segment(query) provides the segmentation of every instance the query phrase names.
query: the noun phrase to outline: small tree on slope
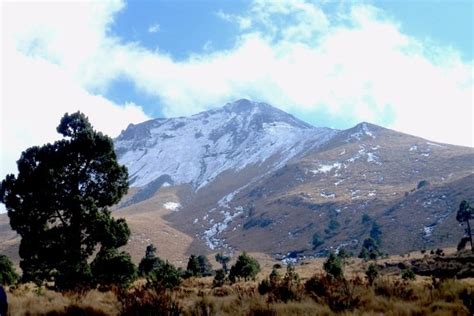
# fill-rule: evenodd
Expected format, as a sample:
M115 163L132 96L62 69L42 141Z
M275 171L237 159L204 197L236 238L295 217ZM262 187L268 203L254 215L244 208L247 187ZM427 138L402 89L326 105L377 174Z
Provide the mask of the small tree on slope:
M470 225L469 220L474 219L474 210L465 199L460 204L459 209L456 216L456 220L461 223L466 222L467 224L467 231L471 247L471 250L474 252L472 237L472 234Z

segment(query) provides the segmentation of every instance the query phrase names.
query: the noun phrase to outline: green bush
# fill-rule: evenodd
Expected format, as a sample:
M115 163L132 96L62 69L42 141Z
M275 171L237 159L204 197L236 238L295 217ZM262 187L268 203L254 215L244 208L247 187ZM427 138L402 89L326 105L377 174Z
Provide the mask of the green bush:
M229 278L233 283L238 279L242 278L246 280L246 281L250 279L255 279L256 275L260 272L260 265L257 260L251 257L244 251L238 258L236 263L232 266L230 271Z
M320 234L315 233L312 238L311 243L313 247L311 248L314 250L323 244L324 242L319 235Z
M125 252L119 252L115 249L108 249L106 250L101 250L97 255L91 266L92 275L95 283L103 286L116 285L123 287L127 287L137 278L137 270L131 259L130 255Z
M145 276L149 274L152 271L156 269L165 262L156 256L156 247L152 244L151 244L147 246L146 250L145 255L141 260L138 267L138 272L139 270L140 275Z
M5 285L9 285L13 284L17 281L18 277L18 276L14 268L12 263L7 256L0 254L0 284Z
M343 272L343 260L338 256L333 253L331 253L326 261L323 265L323 267L328 276L330 276L337 279L342 278L344 277Z
M372 285L375 280L378 276L379 272L379 269L377 265L373 263L371 263L368 267L366 271L365 270L366 277L370 285Z
M416 276L414 272L411 268L405 268L407 269L403 269L401 273L402 279L407 280L415 280L416 278Z
M226 278L226 274L224 269L218 269L215 274L213 281L213 287L220 287L225 284Z
M200 267L198 257L194 256L196 255L191 255L188 260L186 271L186 277L190 277L195 276L193 277L200 276L201 276L200 269Z
M153 270L149 275L148 282L152 287L157 288L162 288L171 289L176 287L180 285L181 281L181 274L179 270L167 261L157 269Z

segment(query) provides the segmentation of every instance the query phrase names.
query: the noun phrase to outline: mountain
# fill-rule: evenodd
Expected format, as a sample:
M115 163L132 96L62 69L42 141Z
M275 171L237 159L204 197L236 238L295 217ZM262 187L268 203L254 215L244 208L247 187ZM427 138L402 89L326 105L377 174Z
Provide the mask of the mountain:
M115 216L126 218L133 232L127 248L137 262L142 257L147 244L154 243L160 255L182 266L187 255L222 251L244 250L265 253L280 259L293 259L299 256L318 256L342 247L357 254L364 239L374 234L380 237L383 252L400 253L415 249L432 248L456 245L463 232L454 218L461 199L474 200L474 149L433 142L367 123L361 123L348 130L338 130L314 127L270 105L239 99L220 108L185 117L152 120L126 128L114 142L119 162L128 166L131 188L129 193L114 210ZM0 249L14 250L15 236L3 229L1 236L8 237L8 241L0 242ZM6 220L0 215L0 230Z
M239 100L223 107L186 118L160 119L130 126L115 140L120 162L129 168L131 185L136 187L136 192L122 202L120 211L132 220L137 213L149 215L148 222L153 222L156 209L162 209L158 217L168 225L188 237L187 252L203 252L223 248L265 252L277 257L300 255L322 255L328 250L346 247L356 252L374 225L380 228L383 249L390 253L455 244L462 234L454 215L461 199L474 197L473 180L474 149L436 143L366 123L342 131L314 127L264 103ZM323 243L315 248L311 242L316 233ZM173 191L173 198L158 199L158 195Z

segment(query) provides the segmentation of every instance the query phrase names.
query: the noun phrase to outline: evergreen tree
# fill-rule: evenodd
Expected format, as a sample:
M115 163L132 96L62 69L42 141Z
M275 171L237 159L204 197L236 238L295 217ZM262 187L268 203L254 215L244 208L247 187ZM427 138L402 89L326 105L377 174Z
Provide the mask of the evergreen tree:
M197 258L199 265L200 275L203 276L211 276L212 274L212 266L206 257L202 255L199 255Z
M328 258L323 264L323 268L326 272L328 276L331 276L337 279L342 278L344 277L343 272L343 262L342 258L338 256L333 253L331 253Z
M145 255L141 260L138 268L140 275L145 276L149 274L152 271L156 269L165 262L156 256L156 247L152 244L151 244L147 246L146 250Z
M59 124L57 130L64 138L51 144L32 147L25 150L18 161L18 176L10 174L2 181L0 189L0 202L4 203L8 212L11 227L21 236L20 251L20 266L23 272L23 280L40 283L44 281L55 281L57 288L66 289L88 284L92 277L88 260L100 244L105 250L122 246L127 242L130 232L125 221L113 219L106 207L116 204L128 189L128 175L126 167L118 165L112 139L94 130L84 114L77 112L70 115L66 113Z
M378 244L382 243L381 242L382 230L381 232L380 227L376 221L373 221L371 229L369 234L372 239Z
M230 260L230 257L228 256L226 256L221 253L217 253L215 257L216 261L219 263L221 263L223 269L226 274L228 273L228 267L227 265Z
M92 273L94 277L94 282L103 286L106 286L114 284L123 287L127 287L137 278L137 271L136 267L133 263L129 254L125 252L119 252L114 248L110 249L102 249L97 255L91 266Z
M456 220L461 223L465 222L467 225L467 232L471 247L471 249L474 253L474 250L472 238L472 234L469 220L474 219L474 208L472 208L466 200L463 200L460 204L459 209L456 216Z
M181 282L181 274L179 270L174 266L167 261L161 265L150 273L148 279L148 283L152 286L159 289L172 289L178 286Z
M201 276L201 270L198 258L194 255L191 255L188 260L186 271L189 276Z
M230 270L229 278L233 283L237 279L244 278L246 281L250 279L254 279L260 270L260 265L257 260L251 257L245 252L244 252L237 258L237 262L232 266Z
M361 251L360 252L358 257L363 259L366 260L376 260L379 256L383 255L382 254L379 249L378 243L373 239L372 238L368 238L364 240Z

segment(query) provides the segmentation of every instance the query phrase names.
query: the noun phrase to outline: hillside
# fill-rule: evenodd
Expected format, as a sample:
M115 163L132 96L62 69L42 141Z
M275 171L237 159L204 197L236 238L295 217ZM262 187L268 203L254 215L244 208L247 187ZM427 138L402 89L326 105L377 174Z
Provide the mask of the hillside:
M455 213L462 199L474 200L474 149L437 143L367 123L343 131L314 127L267 104L240 99L223 107L188 117L158 119L127 127L114 142L120 162L128 167L131 187L129 193L114 210L115 216L126 218L131 228L132 236L127 247L136 262L143 256L146 245L154 242L160 255L181 266L189 253L211 253L220 250L227 252L243 250L262 252L278 259L326 255L327 251L344 248L356 253L374 225L380 231L382 251L390 253L401 253L416 249L455 246L464 231L455 220ZM0 250L16 254L18 239L9 229L6 215L0 215ZM318 245L313 244L313 236L318 236Z

